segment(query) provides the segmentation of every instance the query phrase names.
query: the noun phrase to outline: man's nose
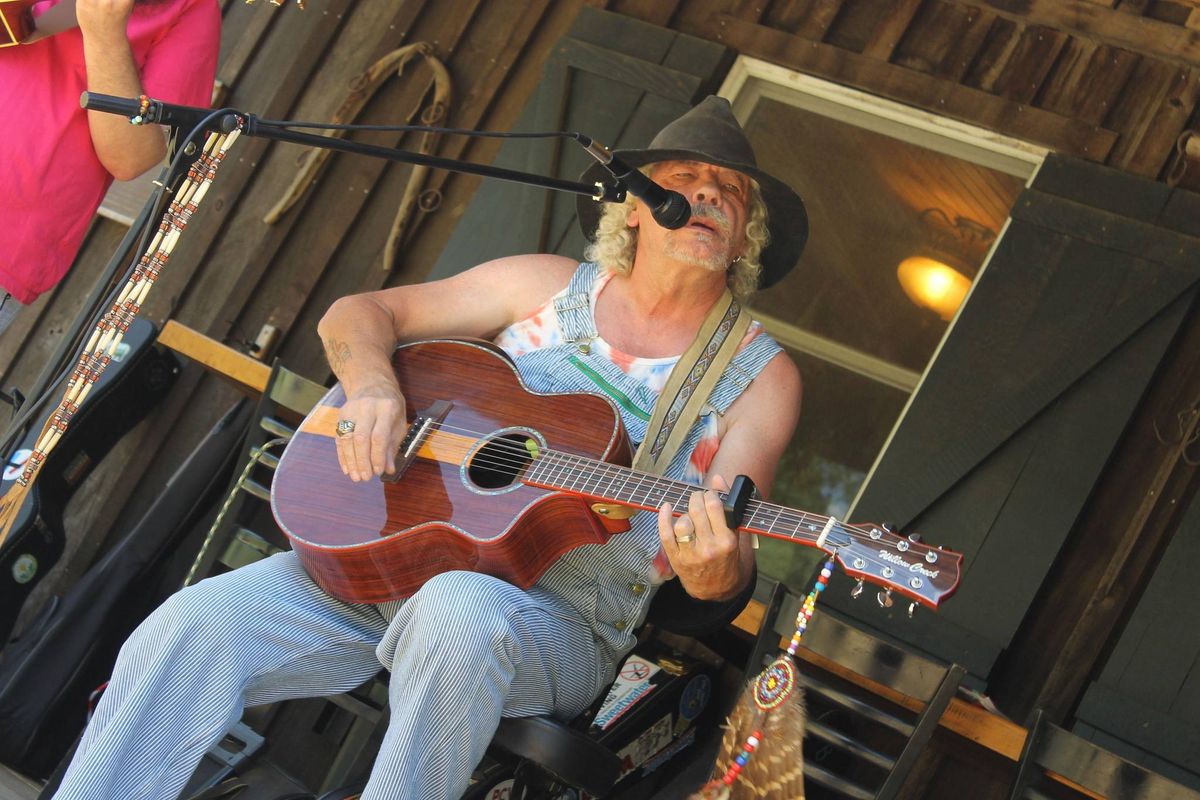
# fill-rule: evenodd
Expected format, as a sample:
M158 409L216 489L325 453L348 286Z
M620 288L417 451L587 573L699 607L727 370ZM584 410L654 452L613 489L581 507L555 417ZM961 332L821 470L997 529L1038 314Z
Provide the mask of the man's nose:
M717 204L719 200L720 192L719 182L715 176L701 176L692 187L693 202L700 203Z

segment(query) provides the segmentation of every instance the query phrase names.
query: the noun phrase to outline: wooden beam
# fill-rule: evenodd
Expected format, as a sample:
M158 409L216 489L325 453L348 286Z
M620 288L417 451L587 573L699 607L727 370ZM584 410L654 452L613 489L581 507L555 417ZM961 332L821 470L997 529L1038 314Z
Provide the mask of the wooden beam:
M174 320L168 320L159 335L158 342L232 381L239 389L257 395L265 390L271 370L267 365L195 330Z
M1025 729L1016 723L956 697L944 713L939 725L1013 761L1019 760L1026 734ZM803 647L797 652L801 659L909 710L919 711L924 706L920 701L858 673L833 660ZM765 606L753 599L732 624L750 635L756 635L764 620ZM780 647L785 650L789 641L784 637L780 642Z
M998 0L953 0L959 4L988 10L1003 18L1026 24L1045 25L1075 36L1127 49L1168 62L1200 67L1200 33L1151 18L1113 10L1086 0L1024 0L1019 4Z
M717 14L687 32L725 43L743 53L931 111L1044 145L1060 152L1099 162L1104 162L1118 137L1115 132L1000 97L922 72L870 58L829 45L801 40L784 32L758 25L748 24L729 15Z
M842 8L843 0L813 0L806 18L796 31L796 35L802 38L818 41L823 40L836 19Z
M862 55L889 62L896 47L922 4L924 0L897 0L877 25L869 41L863 51Z

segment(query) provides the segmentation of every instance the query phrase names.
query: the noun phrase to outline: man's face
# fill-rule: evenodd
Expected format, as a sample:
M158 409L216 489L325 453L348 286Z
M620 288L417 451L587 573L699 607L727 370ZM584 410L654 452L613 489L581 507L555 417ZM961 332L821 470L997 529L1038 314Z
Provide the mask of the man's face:
M664 254L676 260L723 272L736 257L741 255L745 242L745 229L750 199L750 178L737 171L696 161L666 161L652 164L650 177L665 188L681 193L692 206L692 217L684 227L676 230L667 230L658 225L648 213L642 213L641 205L631 216L631 225L642 228L638 238L647 237L646 245L659 246Z

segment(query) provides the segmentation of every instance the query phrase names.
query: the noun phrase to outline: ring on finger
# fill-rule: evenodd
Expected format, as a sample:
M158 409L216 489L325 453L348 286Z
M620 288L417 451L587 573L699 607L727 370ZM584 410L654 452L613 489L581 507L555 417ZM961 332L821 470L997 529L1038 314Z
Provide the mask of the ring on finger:
M336 428L336 432L339 437L348 435L354 432L356 426L354 421L346 419L342 419L337 422Z
M694 540L695 536L690 518L683 516L676 525L686 526L687 532L682 534L675 532L675 539L677 543L687 543Z

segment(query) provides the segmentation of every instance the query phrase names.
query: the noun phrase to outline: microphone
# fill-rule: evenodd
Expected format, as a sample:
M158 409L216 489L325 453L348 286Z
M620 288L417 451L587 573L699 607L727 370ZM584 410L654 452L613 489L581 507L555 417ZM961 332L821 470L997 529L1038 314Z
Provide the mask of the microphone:
M154 123L190 129L213 114L213 109L178 105L150 100L143 115L140 100L84 91L80 97L80 106L85 109L129 117L141 115L146 123ZM223 133L230 133L239 126L239 118L236 113L228 112L210 120L210 128Z
M685 226L691 217L691 206L682 194L664 188L635 168L631 167L613 155L611 151L582 134L574 134L587 152L595 158L616 178L626 185L627 191L645 203L655 221L662 227L673 230Z

